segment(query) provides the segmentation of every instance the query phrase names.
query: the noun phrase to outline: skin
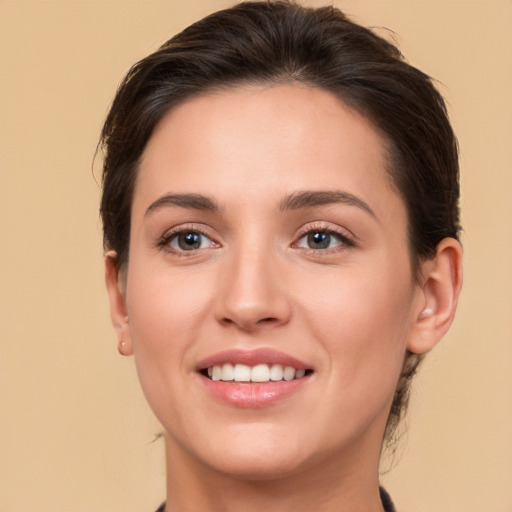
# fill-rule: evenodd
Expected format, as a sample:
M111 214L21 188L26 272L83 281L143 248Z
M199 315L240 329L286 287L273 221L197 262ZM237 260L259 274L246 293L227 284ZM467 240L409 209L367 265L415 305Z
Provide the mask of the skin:
M134 192L128 266L118 270L114 252L106 254L106 278L112 319L123 354L133 354L144 393L165 430L168 469L167 512L252 510L383 511L378 492L378 464L385 425L407 350L421 354L431 349L448 329L454 314L461 283L461 249L455 239L442 240L435 257L422 264L419 281L413 278L407 239L406 207L390 184L382 138L368 122L329 93L297 84L287 86L238 88L194 98L170 111L157 127L144 152ZM245 409L214 399L206 390L197 371L198 361L231 348L272 348L297 358L315 371L299 391L266 407ZM290 207L293 194L322 191L346 194L344 200ZM218 210L205 209L161 199L170 194L202 194L216 204ZM176 235L181 230L203 233L201 249L181 251ZM325 248L312 247L307 233L330 232L330 244Z

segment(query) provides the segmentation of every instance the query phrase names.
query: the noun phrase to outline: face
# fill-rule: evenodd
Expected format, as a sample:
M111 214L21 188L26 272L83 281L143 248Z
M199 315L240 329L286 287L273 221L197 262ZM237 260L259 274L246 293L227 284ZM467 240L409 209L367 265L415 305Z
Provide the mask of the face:
M382 140L370 124L328 92L297 85L284 86L238 88L193 99L172 110L157 127L144 153L134 191L128 264L120 284L122 308L126 308L126 350L135 354L138 374L147 399L165 429L168 447L176 460L187 460L214 470L257 478L288 474L321 465L334 467L358 460L377 460L388 413L418 312L424 307L422 292L412 277L407 238L406 208L390 184Z

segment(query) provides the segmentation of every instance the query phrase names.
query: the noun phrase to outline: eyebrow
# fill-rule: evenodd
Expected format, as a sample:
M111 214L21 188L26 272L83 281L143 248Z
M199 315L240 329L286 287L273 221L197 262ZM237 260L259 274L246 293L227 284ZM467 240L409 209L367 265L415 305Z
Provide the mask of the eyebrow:
M158 209L166 206L186 208L211 212L219 212L219 207L214 199L208 197L200 194L190 193L185 194L168 194L161 197L149 205L145 213L145 216Z
M295 210L317 206L341 203L357 207L369 213L372 217L377 218L374 212L366 202L356 196L346 192L340 191L300 191L292 194L281 201L280 206L280 211Z
M372 217L377 218L374 212L366 202L354 195L343 191L298 191L286 197L280 202L279 207L280 211L296 210L319 206L339 203L357 207L369 213ZM168 194L161 197L150 204L145 213L145 216L158 209L166 206L186 208L217 213L220 209L216 201L212 198L201 194L191 193L184 194Z

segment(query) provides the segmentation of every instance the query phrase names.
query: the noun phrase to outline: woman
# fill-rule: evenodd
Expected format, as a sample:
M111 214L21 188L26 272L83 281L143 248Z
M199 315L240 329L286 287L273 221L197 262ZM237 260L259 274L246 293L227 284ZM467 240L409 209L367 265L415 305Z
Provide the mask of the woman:
M101 211L104 224L107 288L121 355L134 355L143 391L164 429L168 470L166 512L251 510L393 511L390 499L378 484L378 468L382 446L389 442L407 404L408 386L423 355L435 346L453 321L461 283L461 248L459 242L457 146L442 99L427 76L404 62L394 46L347 19L335 8L307 9L288 2L247 2L212 15L186 29L130 70L115 98L101 135L105 154Z

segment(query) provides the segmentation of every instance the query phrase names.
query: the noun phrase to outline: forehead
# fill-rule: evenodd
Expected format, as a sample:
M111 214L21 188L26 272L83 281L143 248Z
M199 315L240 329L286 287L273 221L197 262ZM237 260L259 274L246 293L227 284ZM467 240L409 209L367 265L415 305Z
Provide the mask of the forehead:
M268 195L306 189L343 189L374 202L379 194L394 195L387 170L387 157L383 139L368 121L329 92L300 84L273 86L247 86L224 90L191 99L177 106L166 115L156 128L143 154L135 189L135 202L150 203L163 193L180 192L196 192L220 195L220 200L243 196L247 198L258 193Z

